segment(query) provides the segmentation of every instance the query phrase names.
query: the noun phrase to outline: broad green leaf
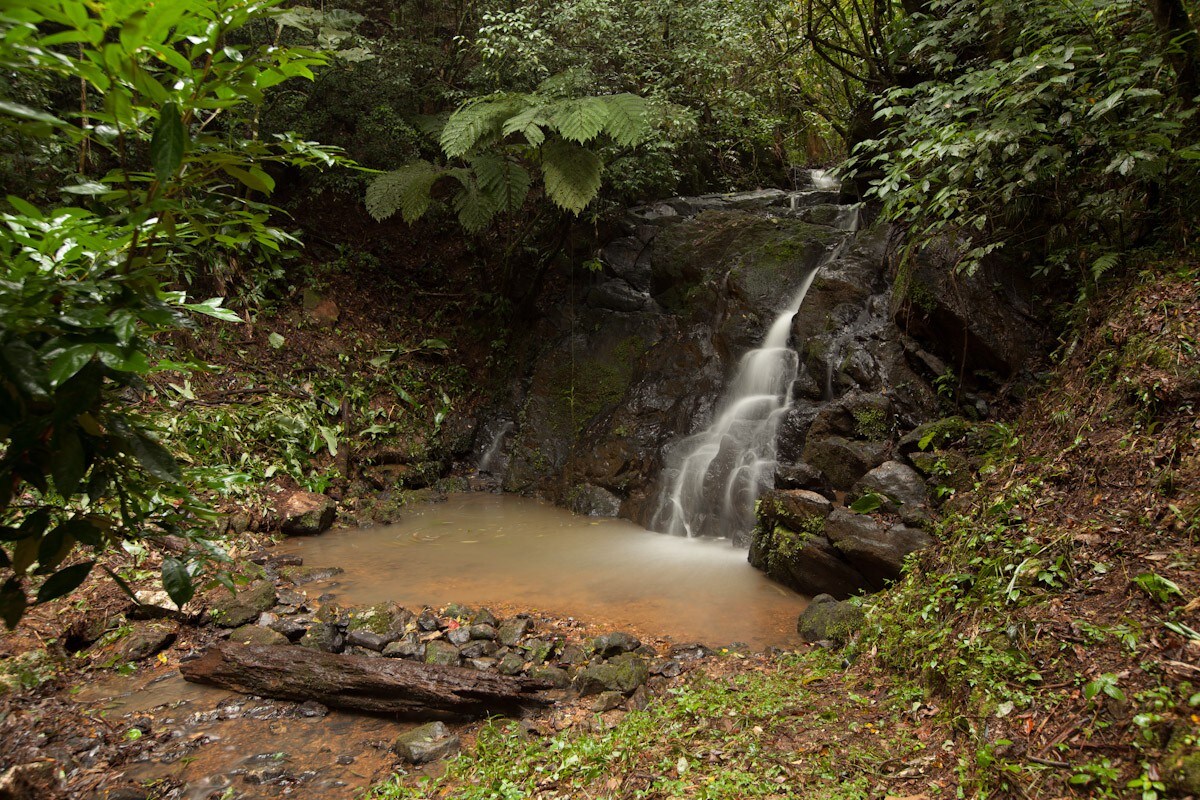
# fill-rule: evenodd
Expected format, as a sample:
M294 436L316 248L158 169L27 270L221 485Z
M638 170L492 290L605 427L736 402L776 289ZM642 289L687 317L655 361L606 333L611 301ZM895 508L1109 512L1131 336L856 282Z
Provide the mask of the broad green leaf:
M880 508L885 498L873 492L868 492L853 503L849 507L852 512L859 514L863 514L870 513Z
M151 140L150 153L151 162L157 179L161 182L166 182L174 175L182 163L183 156L187 145L187 134L175 102L169 102L163 105Z
M541 150L543 173L547 194L556 205L577 215L589 204L599 191L601 184L602 161L596 154L576 144L562 140L557 140L544 145Z
M182 561L168 556L163 559L161 574L163 586L172 601L181 607L193 597L195 589L188 568Z
M49 602L70 593L80 586L89 575L94 565L93 560L70 566L58 571L48 578L38 591L36 602L39 604Z
M137 460L140 465L153 477L164 482L178 482L182 476L178 465L174 458L163 446L121 417L117 417L112 420L111 426L113 434L118 438L124 449Z
M608 106L603 98L590 97L564 101L556 106L550 121L564 138L583 144L595 138L603 129L610 116Z
M191 311L224 321L242 323L243 319L233 311L222 306L223 298L219 297L214 297L200 303L190 304L183 304L183 307Z
M273 179L257 166L246 169L232 165L223 165L222 169L228 174L250 189L269 195L274 191L275 183Z
M489 196L497 209L512 212L519 210L523 205L531 184L531 176L521 165L496 155L489 154L477 157L472 162L480 189Z
M83 368L97 352L97 346L93 344L84 344L67 348L54 359L47 374L52 385L59 386L65 383Z

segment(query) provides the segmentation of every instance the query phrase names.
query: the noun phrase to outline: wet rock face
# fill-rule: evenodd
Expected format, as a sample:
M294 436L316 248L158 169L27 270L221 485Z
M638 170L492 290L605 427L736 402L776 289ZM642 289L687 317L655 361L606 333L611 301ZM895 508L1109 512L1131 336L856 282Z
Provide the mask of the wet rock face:
M277 508L282 531L288 535L318 535L331 527L336 516L336 505L333 500L323 495L302 491L295 491L284 498Z
M569 303L552 304L528 341L525 377L519 390L492 416L513 422L503 452L505 490L541 494L584 514L616 514L650 526L670 477L663 469L684 438L705 429L717 415L726 385L744 354L755 347L815 265L822 264L792 322L789 346L799 355L799 373L777 430L775 486L813 491L829 499L873 490L889 498L889 508L911 526L927 522L921 474L912 472L907 432L952 411L934 386L953 364L961 370L963 336L967 337L967 367L1011 372L1037 345L1036 313L1019 286L973 281L957 293L934 277L951 275L946 264L929 254L896 284L890 262L899 241L889 225L864 226L845 241L842 226L852 211L838 191L814 188L802 196L770 190L731 195L673 199L631 210L621 224L621 234L601 249L602 271L577 275ZM830 539L821 539L768 567L775 526L761 534L750 559L775 575L810 576L834 568L823 585L839 597L831 581L869 587L892 568L854 566ZM955 320L950 329L965 331L956 343L946 343L938 327L943 316ZM745 542L750 531L707 531ZM716 457L711 470L734 468ZM912 545L916 535L900 534L898 538Z

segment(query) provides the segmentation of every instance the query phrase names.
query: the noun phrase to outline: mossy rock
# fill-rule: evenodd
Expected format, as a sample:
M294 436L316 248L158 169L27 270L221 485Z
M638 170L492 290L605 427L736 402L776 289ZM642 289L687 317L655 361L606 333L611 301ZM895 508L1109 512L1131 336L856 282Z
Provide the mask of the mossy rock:
M210 613L212 621L218 626L228 628L237 628L257 620L260 614L271 609L276 603L277 597L274 585L268 581L261 581L241 589L232 595L222 593L212 602Z
M912 430L900 439L897 445L897 450L906 455L923 450L920 446L921 441L926 441L926 449L943 447L947 444L960 438L970 432L973 428L973 423L960 416L953 416L925 423Z
M284 635L269 628L253 624L240 627L231 632L229 642L246 645L287 645L291 643Z
M829 641L837 645L843 645L861 628L864 618L863 610L858 606L844 601L840 602L828 594L822 594L813 598L809 605L799 617L797 624L797 632L807 642Z
M1172 733L1166 751L1166 756L1163 761L1164 775L1169 786L1181 795L1200 795L1200 729L1184 724L1178 724Z
M646 682L649 676L649 668L646 660L631 653L627 653L613 658L608 661L590 665L581 670L575 678L576 687L582 695L597 694L604 691L619 691L625 694L631 693Z

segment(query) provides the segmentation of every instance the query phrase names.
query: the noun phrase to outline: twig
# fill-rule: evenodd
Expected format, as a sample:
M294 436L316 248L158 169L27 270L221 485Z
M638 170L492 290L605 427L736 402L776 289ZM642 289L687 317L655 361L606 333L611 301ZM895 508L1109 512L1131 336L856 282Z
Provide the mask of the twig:
M1027 759L1035 763L1051 767L1063 769L1070 768L1072 765L1068 763L1039 757L1030 755Z

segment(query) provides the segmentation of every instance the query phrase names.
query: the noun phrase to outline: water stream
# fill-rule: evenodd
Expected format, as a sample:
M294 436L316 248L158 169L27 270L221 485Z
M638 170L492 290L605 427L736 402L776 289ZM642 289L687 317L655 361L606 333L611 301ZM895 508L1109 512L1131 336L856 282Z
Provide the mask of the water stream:
M447 502L414 507L399 524L366 530L335 530L315 538L290 541L285 548L302 556L307 566L340 566L346 571L327 585L314 584L315 593L327 591L344 604L374 604L388 599L410 607L454 603L515 611L539 611L554 616L579 618L602 628L625 629L644 636L665 635L677 642L698 641L717 646L739 641L755 647L795 644L795 618L805 605L804 598L775 583L747 564L744 553L717 542L660 536L625 520L583 518L551 505L515 496L476 493L451 495Z
M848 235L833 246L805 278L795 296L770 327L760 347L745 354L727 388L715 421L705 430L678 443L669 454L658 505L650 526L659 531L691 537L737 538L745 535L753 527L755 502L762 492L772 487L776 463L776 438L780 422L791 407L792 386L799 371L799 355L788 346L793 320L820 269L840 256ZM840 228L850 233L857 225L856 207L844 207L837 221Z

